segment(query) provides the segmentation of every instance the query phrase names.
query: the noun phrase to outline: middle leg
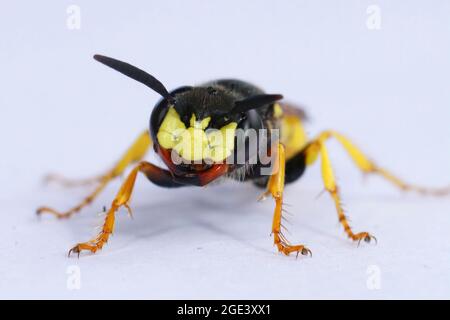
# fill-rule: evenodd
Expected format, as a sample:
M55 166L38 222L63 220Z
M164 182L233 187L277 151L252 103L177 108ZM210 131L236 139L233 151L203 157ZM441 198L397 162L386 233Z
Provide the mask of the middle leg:
M326 145L325 144L325 139L319 137L318 139L314 140L308 145L303 152L305 153L306 163L310 165L315 162L315 161L320 153L321 159L321 165L322 177L325 189L330 195L334 202L339 221L343 227L347 235L350 239L359 243L363 240L366 242L370 242L372 240L377 240L374 236L367 232L354 233L349 223L342 206L341 199L333 170Z

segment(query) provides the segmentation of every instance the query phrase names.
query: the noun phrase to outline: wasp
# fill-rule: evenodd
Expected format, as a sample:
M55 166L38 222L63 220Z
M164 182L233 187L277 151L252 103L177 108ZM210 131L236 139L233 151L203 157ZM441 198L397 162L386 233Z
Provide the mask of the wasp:
M323 131L313 138L308 138L304 126L306 116L302 109L283 102L281 94L268 94L250 83L233 79L216 80L197 86L183 86L169 92L161 82L143 70L124 62L101 55L95 55L93 59L147 86L161 96L150 116L149 128L142 133L112 168L101 175L78 183L96 183L96 188L82 202L63 213L48 207L42 207L37 210L37 214L48 213L60 218L68 218L92 202L101 191L115 178L122 175L129 166L135 164L121 186L106 213L104 224L96 237L86 242L79 243L70 250L68 254L89 251L94 253L103 248L113 231L116 212L123 207L131 214L129 203L137 176L142 174L159 187L174 188L193 186L202 187L225 178L236 179L240 181L251 181L257 186L266 188L260 199L272 197L275 205L271 230L274 244L280 252L286 255L313 255L307 246L291 244L283 232L283 195L284 187L300 178L307 168L320 160L324 187L334 203L338 219L349 239L356 242L376 242L376 238L369 232L354 232L341 205L341 198L326 143L332 138L339 143L359 170L367 174L377 174L404 191L414 191L424 195L442 196L450 193L450 187L431 189L406 183L368 158L362 151L344 135L333 130ZM167 168L162 168L142 159L151 147L159 156ZM66 184L77 183L63 178L52 177Z

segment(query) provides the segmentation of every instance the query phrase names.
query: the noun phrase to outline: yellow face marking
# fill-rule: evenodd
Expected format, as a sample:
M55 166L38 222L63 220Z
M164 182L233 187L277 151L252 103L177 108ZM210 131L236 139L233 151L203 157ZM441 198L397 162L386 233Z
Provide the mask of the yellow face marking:
M159 143L163 148L170 149L174 147L175 145L179 143L181 136L186 129L185 124L181 120L179 115L174 108L175 107L170 107L161 125L157 134L157 138Z
M237 123L232 122L224 126L219 130L213 129L205 131L211 120L210 116L198 122L194 113L190 120L190 127L186 128L185 124L181 120L179 115L173 106L171 106L162 123L157 134L158 143L164 148L169 149L174 149L183 158L190 161L198 161L204 159L210 159L215 162L221 161L227 158L232 152L234 148L234 139Z
M200 121L196 121L196 115L194 114L192 114L190 121L190 126L194 128L198 128L204 130L208 126L211 119L211 117L209 117L205 118Z
M223 160L230 156L234 148L234 142L235 130L238 123L232 122L222 127L220 130L212 130L209 132L207 134L209 144L205 154L206 158L212 159L215 163Z
M194 161L198 161L203 159L204 149L206 149L208 142L205 132L201 129L191 127L184 131L181 137L181 142L176 145L173 149L178 152L178 154L187 160Z

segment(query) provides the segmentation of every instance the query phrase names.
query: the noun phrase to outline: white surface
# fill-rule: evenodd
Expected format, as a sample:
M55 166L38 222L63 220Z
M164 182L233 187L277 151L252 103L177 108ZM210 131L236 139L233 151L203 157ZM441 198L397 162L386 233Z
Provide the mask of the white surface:
M359 174L335 144L330 144L332 159L339 178L346 207L355 230L372 232L379 240L378 246L364 245L358 248L347 240L337 222L332 203L327 194L315 199L322 189L318 166L310 169L302 180L286 189L286 200L292 213L289 240L306 244L313 252L313 258L287 258L277 254L269 236L273 202L255 203L259 191L250 185L229 184L205 189L166 190L153 186L140 177L133 200L134 221L119 213L115 235L100 254L68 259L65 253L76 242L88 240L101 220L96 215L113 197L121 181L114 181L91 206L70 221L59 221L47 216L39 221L34 215L35 208L44 204L63 209L75 204L89 191L82 188L70 190L41 186L41 178L50 171L74 177L90 176L111 165L146 124L157 95L139 84L93 61L90 56L98 52L128 61L158 76L168 88L231 76L253 81L272 93L282 92L289 100L305 104L313 121L308 128L313 135L329 126L346 133L379 162L413 182L431 185L446 185L450 180L450 89L449 1L290 1L280 5L272 1L200 1L117 5L106 1L74 1L81 9L81 30L66 29L66 7L74 2L49 5L17 1L2 5L0 17L1 106L0 132L1 158L0 298L450 298L450 198L436 199L404 195L375 177L363 184ZM382 16L381 30L371 31L366 28L366 8L372 4L380 5ZM81 290L67 289L67 269L75 264L81 272ZM380 271L381 289L371 291L367 285L373 265Z

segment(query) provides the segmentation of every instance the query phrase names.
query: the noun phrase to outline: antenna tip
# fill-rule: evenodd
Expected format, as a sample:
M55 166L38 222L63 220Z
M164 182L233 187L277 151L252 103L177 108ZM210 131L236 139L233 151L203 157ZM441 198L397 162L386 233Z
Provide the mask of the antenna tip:
M107 58L105 56L98 54L94 54L93 57L96 61L103 62L101 61L106 60L103 58Z

